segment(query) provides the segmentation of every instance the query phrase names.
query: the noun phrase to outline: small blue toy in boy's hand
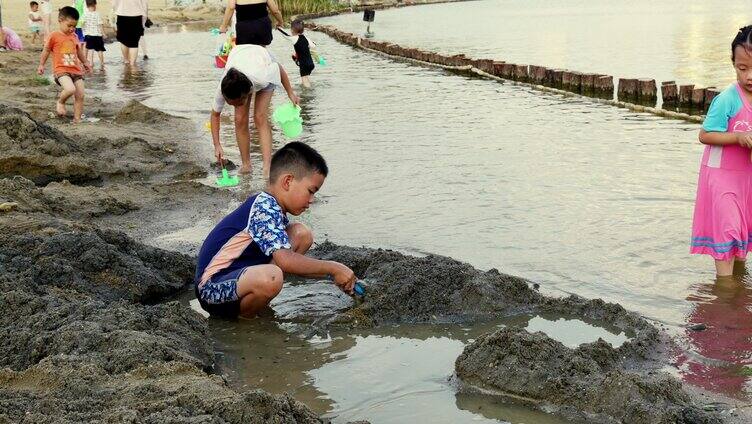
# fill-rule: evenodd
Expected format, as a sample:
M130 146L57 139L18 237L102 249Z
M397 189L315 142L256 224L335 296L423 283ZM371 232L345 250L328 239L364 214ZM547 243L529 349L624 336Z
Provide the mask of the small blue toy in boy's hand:
M353 288L354 294L361 297L364 297L366 293L365 292L365 288L360 282L356 282Z
M210 31L211 35L216 36L220 34L220 32L219 28L212 28Z

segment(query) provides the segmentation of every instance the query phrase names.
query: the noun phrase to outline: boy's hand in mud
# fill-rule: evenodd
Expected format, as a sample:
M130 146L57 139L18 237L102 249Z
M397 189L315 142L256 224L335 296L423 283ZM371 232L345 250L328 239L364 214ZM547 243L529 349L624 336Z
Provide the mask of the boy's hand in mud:
M223 25L220 25L219 29L219 33L226 33L227 31L227 26Z
M741 145L748 148L752 148L752 132L743 132L741 133L737 133L737 142Z
M83 63L84 69L86 73L92 73L92 68L89 62L88 61Z
M224 154L223 149L220 144L219 146L215 146L215 156L221 168L224 164Z
M344 292L348 294L352 294L353 292L354 285L357 279L353 271L348 267L340 263L335 263L336 268L335 272L331 274L335 284Z
M45 70L45 67L41 65L40 65L37 70L38 75L43 75Z
M300 100L300 98L294 93L293 93L288 96L291 101L294 105L299 106Z

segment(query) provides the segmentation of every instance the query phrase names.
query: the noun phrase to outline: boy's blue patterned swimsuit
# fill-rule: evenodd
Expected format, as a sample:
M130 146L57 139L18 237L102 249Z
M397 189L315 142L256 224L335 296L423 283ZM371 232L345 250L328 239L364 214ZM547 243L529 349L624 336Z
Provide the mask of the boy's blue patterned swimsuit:
M274 197L264 191L252 196L226 217L209 233L200 250L195 278L197 297L203 308L214 315L236 316L239 310L239 299L237 293L237 282L247 267L270 263L274 252L278 250L291 248L286 229L289 223L286 215Z

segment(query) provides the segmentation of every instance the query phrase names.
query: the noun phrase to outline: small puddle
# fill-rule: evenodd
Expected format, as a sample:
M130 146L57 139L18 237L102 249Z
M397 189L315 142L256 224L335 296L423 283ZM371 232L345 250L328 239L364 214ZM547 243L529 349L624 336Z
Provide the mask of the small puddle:
M524 328L528 331L542 331L570 347L603 339L616 348L629 339L624 332L593 322L553 315L522 315L475 325L445 324L398 325L348 332L337 330L312 335L306 332L310 327L307 323L350 307L353 302L330 283L321 281L303 284L294 280L288 283L273 304L277 318L231 321L209 319L211 330L224 356L222 362L232 384L241 387L258 387L273 393L288 392L320 414L336 423L365 419L375 423L427 422L437 423L482 422L536 423L565 423L563 419L509 400L480 395L457 394L451 379L455 361L466 345L482 335L507 326ZM199 308L194 298L190 303L194 309Z
M544 333L568 347L575 348L581 344L595 342L600 338L609 343L612 347L617 348L630 339L623 331L616 333L610 331L603 327L591 324L578 319L567 319L562 317L554 320L544 318L540 316L535 316L530 320L525 328L529 332L534 333L539 331Z

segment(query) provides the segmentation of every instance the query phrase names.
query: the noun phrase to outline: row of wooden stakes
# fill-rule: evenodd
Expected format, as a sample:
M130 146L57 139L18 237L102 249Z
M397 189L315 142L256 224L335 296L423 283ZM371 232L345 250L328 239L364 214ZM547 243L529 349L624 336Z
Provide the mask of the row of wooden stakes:
M414 48L404 47L394 43L369 39L326 25L309 24L311 28L325 33L342 43L378 51L390 55L457 69L466 69L475 68L488 74L506 79L559 89L592 97L614 99L614 76L594 73L587 73L533 65L516 64L490 59L475 59L459 54L449 56ZM693 85L677 85L673 80L661 83L661 93L664 109L690 109L696 112L704 112L718 92L715 88L700 88ZM616 96L619 101L655 106L658 95L658 88L654 79L619 78L616 90Z

